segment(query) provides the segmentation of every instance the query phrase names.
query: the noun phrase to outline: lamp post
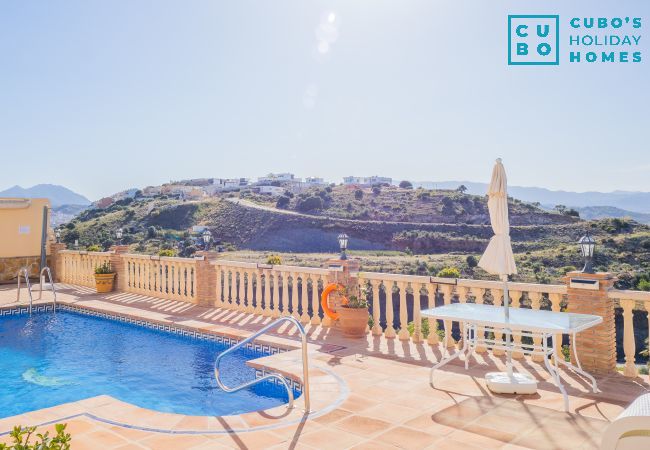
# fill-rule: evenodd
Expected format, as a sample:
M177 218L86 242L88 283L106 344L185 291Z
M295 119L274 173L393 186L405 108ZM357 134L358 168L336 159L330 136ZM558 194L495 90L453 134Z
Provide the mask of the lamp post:
M347 234L343 233L342 233L338 235L338 240L341 251L340 259L343 260L347 260L346 250L348 245L348 242L349 238Z
M595 241L588 233L580 239L579 242L581 252L585 260L585 264L582 270L583 273L594 274L593 263L593 258L595 246Z
M55 231L55 241L56 243L60 243L61 233L61 231L58 227Z
M115 233L116 235L117 241L118 239L118 244L121 245L122 243L123 232L122 228L118 228Z
M209 250L209 246L212 239L212 235L210 231L207 229L202 233L202 237L205 244L205 250L207 251Z

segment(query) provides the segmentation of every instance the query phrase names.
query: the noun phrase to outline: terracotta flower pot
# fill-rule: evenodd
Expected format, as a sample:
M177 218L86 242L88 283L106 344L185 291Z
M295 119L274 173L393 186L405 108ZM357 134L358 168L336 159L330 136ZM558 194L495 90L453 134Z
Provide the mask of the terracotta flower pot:
M115 273L110 273L108 274L94 274L97 293L107 293L113 290L114 283Z
M340 307L336 310L339 315L339 320L341 329L344 335L351 337L361 337L365 336L369 315L368 308L356 308Z

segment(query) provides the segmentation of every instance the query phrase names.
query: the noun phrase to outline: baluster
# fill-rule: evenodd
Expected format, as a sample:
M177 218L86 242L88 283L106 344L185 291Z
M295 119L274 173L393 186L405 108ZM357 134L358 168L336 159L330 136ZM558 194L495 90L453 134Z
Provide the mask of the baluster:
M182 274L181 278L182 282L181 290L181 294L185 300L191 299L191 279L188 284L188 279L191 275L191 266L185 263L181 264L182 270Z
M439 343L439 339L437 331L437 320L433 318L429 317L428 319L429 329L429 334L427 338L427 343L431 345L436 345ZM437 285L430 284L426 284L425 287L427 295L428 304L428 308L431 309L435 308L435 294L437 289Z
M301 283L301 304L302 314L300 315L300 319L301 323L306 324L310 323L310 319L308 311L308 280L307 275L303 273L301 276L300 285Z
M555 312L560 312L561 308L562 294L552 293L554 294L549 294L549 299L551 302L551 310ZM558 355L562 355L561 349L562 341L562 334L556 334L555 337L555 343L554 352Z
M471 288L463 286L458 288L458 293L459 303L466 303L468 298L471 293ZM458 343L460 349L464 345L465 333L465 324L461 322L459 324L460 334L460 338Z
M494 306L503 306L503 290L491 289L491 293L493 298L493 302ZM496 344L502 344L504 336L502 329L498 328L493 329L494 337ZM501 356L505 354L505 350L498 348L493 348L492 351L493 355L497 356Z
M380 281L374 281L370 281L372 291L373 307L373 326L371 331L373 336L380 336L383 332L381 327L380 322L381 315L379 294L380 290Z
M484 304L484 299L485 289L479 288L473 288L473 292L475 293L475 304ZM485 331L484 327L478 326L475 331L478 339L485 339ZM483 345L477 345L474 352L482 353L486 352L486 347Z
M529 291L528 296L531 301L531 308L535 310L539 310L541 305L542 293L538 292L533 292ZM542 343L542 338L536 334L533 338L533 344L536 346L541 347ZM532 360L536 362L542 362L544 359L543 355L539 354L532 354Z
M300 315L298 309L299 303L299 299L298 278L296 273L292 271L291 276L291 297L290 301L291 311L291 316L300 321Z
M266 317L272 317L271 300L271 270L264 270L264 298L263 315Z
M509 295L512 303L511 304L513 308L520 308L522 293L521 291L510 291ZM520 334L514 335L513 333L512 338L514 342L514 346L521 348L521 344L522 338ZM520 359L524 357L524 353L519 350L512 352L512 357L516 359Z
M384 284L386 299L386 328L384 334L386 338L396 338L396 331L394 328L394 321L393 298L393 288L394 284L390 283L388 284Z
M251 314L255 311L253 305L253 272L250 270L246 270L246 298L247 302L246 307L246 312Z
M407 282L398 282L397 285L399 289L399 320L400 318L398 337L401 340L410 340L410 335L408 329L407 301Z
M245 289L244 278L243 273L241 269L237 268L234 273L235 277L233 281L235 289L235 297L233 298L233 302L234 310L238 311L242 311L244 307L244 297Z
M317 277L311 278L311 297L312 311L311 324L315 325L319 325L321 323L320 310L319 286L319 282L321 279L320 275Z
M279 318L282 312L281 310L279 288L279 272L275 271L273 277L273 305L272 318Z
M259 269L255 271L255 304L254 313L258 315L263 315L264 312L262 308L262 273Z
M419 343L423 341L422 329L421 306L421 290L422 286L419 284L412 283L413 301L414 332L412 338L412 342Z
M635 342L633 318L633 310L635 306L635 301L625 299L620 301L623 311L624 326L623 329L623 346L625 357L624 375L627 377L636 377L638 372L635 363L635 355L636 351Z
M445 321L445 339L444 341L447 348L455 347L455 342L452 335L452 321L447 320L449 321ZM448 284L441 284L439 287L443 297L443 301L445 305L451 304L453 288L453 286Z

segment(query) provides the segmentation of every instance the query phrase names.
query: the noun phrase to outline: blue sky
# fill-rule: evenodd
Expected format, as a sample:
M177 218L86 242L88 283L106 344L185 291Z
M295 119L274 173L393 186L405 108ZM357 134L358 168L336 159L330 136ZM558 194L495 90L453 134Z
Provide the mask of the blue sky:
M258 176L273 171L291 171L300 176L321 176L338 182L345 175L387 175L399 179L488 181L494 157L503 157L511 184L571 190L650 190L650 1L503 1L465 0L219 1L60 1L0 2L0 188L45 182L62 184L93 199L126 188L192 177ZM644 61L638 64L568 64L564 59L559 67L513 67L507 65L507 14L559 14L564 22L574 16L642 16L641 45Z

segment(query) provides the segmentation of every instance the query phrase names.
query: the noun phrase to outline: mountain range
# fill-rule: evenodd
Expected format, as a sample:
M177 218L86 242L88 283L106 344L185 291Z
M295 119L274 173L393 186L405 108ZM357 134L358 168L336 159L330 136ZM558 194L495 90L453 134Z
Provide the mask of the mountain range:
M556 205L563 205L574 208L597 207L614 207L623 211L623 215L632 216L627 212L636 213L650 213L650 192L625 191L601 192L586 192L556 191L538 187L508 186L508 192L510 196L526 202L538 202L543 206L552 208ZM485 195L487 188L487 183L483 183L464 181L443 181L437 182L424 181L412 183L416 187L421 187L429 189L455 189L463 184L467 189L467 193L477 195Z
M92 203L84 196L74 192L67 188L59 185L47 184L38 184L27 189L17 185L0 192L0 197L14 197L37 198L46 198L50 199L52 207L56 208L63 205L78 205L87 206Z

